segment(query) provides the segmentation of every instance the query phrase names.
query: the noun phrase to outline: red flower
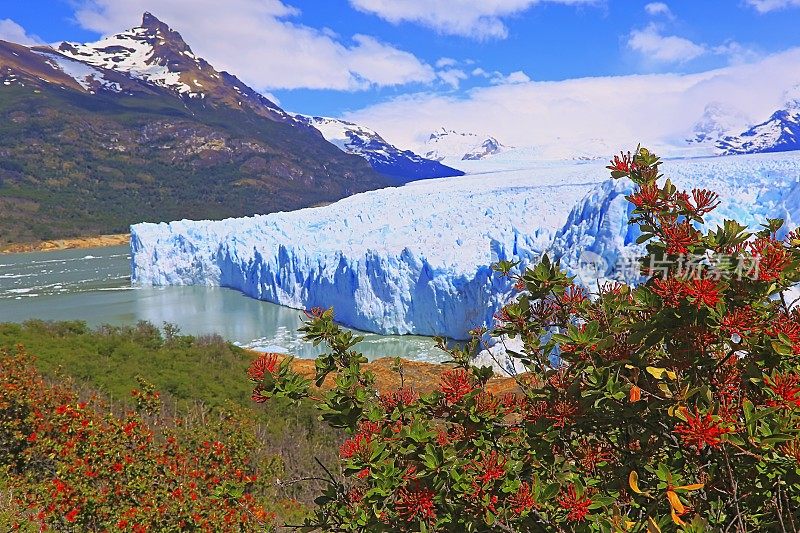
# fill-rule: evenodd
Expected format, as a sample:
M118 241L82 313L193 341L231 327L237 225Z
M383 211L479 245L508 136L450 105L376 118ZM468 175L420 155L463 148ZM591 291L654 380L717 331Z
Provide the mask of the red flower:
M737 335L742 338L748 333L752 331L754 327L754 318L752 309L749 307L744 307L733 310L724 316L720 328L729 335Z
M549 419L554 421L553 427L565 427L566 425L577 412L577 407L571 403L565 400L560 400L552 405L549 413L545 416Z
M615 155L610 165L605 168L614 171L628 173L634 171L638 168L636 164L633 160L633 157L630 152L626 153L621 152L619 157Z
M79 509L78 508L74 508L69 512L65 515L65 519L70 523L75 522L77 518L79 513Z
M716 282L710 279L704 278L692 280L687 289L688 296L692 297L697 308L699 309L704 305L712 308L716 306L720 299L720 292Z
M661 200L659 196L660 191L654 183L652 184L645 184L635 193L629 196L628 200L638 208L647 207L653 208L660 207L663 202Z
M786 443L779 448L781 451L783 453L790 457L794 458L800 464L800 441L795 440L788 443Z
M482 484L487 484L499 479L502 479L505 475L505 469L506 459L498 455L497 451L492 451L488 456L484 456L481 461L474 461L468 468L477 472L476 480Z
M310 310L306 311L304 311L305 316L309 319L316 319L322 317L325 311L323 308L319 307L314 307Z
M701 216L716 209L720 204L717 193L702 189L693 189L692 194L694 201L694 205L687 201L688 208L699 216Z
M339 454L344 459L350 459L354 457L367 461L370 457L372 449L372 442L370 436L359 433L344 442L340 447Z
M480 391L475 398L477 412L490 415L496 413L498 408L500 405L500 399L487 391Z
M265 373L273 374L277 368L279 355L274 353L266 353L261 355L256 359L251 362L247 372L249 377L256 382L261 382L264 378Z
M679 224L664 223L662 226L662 231L664 235L664 239L667 246L666 250L667 254L671 254L675 255L688 253L688 247L698 242L698 233L687 221Z
M395 391L386 393L380 395L380 402L385 410L388 412L394 410L397 406L402 407L412 405L418 397L411 387L404 387Z
M665 306L674 308L679 306L681 302L687 293L687 289L684 282L673 277L669 277L665 279L658 278L653 281L652 291L661 298Z
M766 378L766 384L774 394L780 398L780 400L774 399L767 400L767 405L789 409L793 407L800 408L800 376L793 374L777 374L772 379Z
M458 369L454 370L448 370L442 373L441 380L440 391L445 397L446 402L450 405L457 403L465 396L474 390L475 388L471 375L465 369Z
M396 506L396 510L399 516L409 522L418 518L427 520L434 519L436 515L434 500L435 493L431 489L411 490L401 488L398 492Z
M508 311L506 307L503 307L492 316L497 322L502 323L511 322L512 318Z
M800 325L797 321L797 315L790 316L785 314L780 314L773 322L771 326L765 331L770 337L777 338L782 334L786 336L791 342L793 346L793 352L800 355Z
M788 267L791 261L788 253L781 244L773 239L763 238L759 238L751 243L749 248L755 262L755 270L758 280L763 281L774 281L779 279L784 269Z
M690 414L685 407L683 411L687 419L685 423L680 423L675 427L674 433L679 434L685 446L694 446L699 454L701 449L706 446L713 448L718 448L722 441L721 438L724 434L731 432L731 429L723 427L709 414L701 415L696 409L694 415Z
M515 494L508 499L508 503L512 510L516 515L520 515L525 512L537 506L537 504L531 492L531 486L527 483L523 482L517 490Z
M567 519L574 522L584 521L589 512L589 507L592 503L591 499L578 496L574 485L570 485L565 493L563 492L557 501L562 509L568 510Z
M614 460L614 456L610 449L603 445L598 443L590 443L583 439L578 448L578 455L581 464L586 471L593 473L599 464L604 462L608 463Z
M575 285L569 285L560 299L562 305L568 309L573 311L577 310L579 305L588 299L584 289Z

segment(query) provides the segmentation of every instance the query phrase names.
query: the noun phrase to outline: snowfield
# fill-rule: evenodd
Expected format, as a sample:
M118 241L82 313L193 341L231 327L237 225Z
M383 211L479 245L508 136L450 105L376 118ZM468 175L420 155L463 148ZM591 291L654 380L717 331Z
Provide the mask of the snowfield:
M490 265L500 259L536 260L545 250L575 272L582 252L593 251L611 265L634 243L638 233L627 225L629 182L608 180L604 161L529 161L523 151L511 151L485 160L461 162L467 176L413 182L404 186L359 194L324 207L224 221L182 221L132 226L132 282L143 285L218 285L237 289L252 297L300 309L334 306L338 321L353 328L384 334L442 335L463 339L470 328L490 324L492 315L508 296L508 283L491 272ZM756 227L766 216L786 218L792 228L800 219L800 152L666 160L663 169L681 188L706 187L720 192L724 203L711 223L732 216Z

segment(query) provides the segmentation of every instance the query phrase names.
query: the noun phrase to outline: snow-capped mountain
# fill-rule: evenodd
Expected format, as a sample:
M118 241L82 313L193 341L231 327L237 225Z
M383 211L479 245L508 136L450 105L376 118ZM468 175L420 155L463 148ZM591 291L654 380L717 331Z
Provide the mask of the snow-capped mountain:
M219 72L204 59L195 55L179 33L150 13L144 13L141 26L105 38L97 42L84 44L64 42L59 45L57 51L46 52L52 56L64 56L80 63L105 71L116 71L152 86L170 91L182 97L207 101L212 105L222 105L233 108L243 108L276 121L293 121L292 117L271 101L227 72Z
M0 141L0 181L5 192L24 186L25 195L12 193L5 209L18 215L0 222L0 234L21 240L38 240L50 236L115 233L136 222L193 218L226 218L329 203L356 193L394 185L395 181L374 171L365 159L346 153L327 142L318 130L298 120L230 74L219 71L192 52L181 36L151 14L145 14L140 26L89 44L63 43L57 46L27 46L0 41L0 97L3 132ZM47 165L42 165L42 153L51 154ZM105 213L101 220L91 213Z
M701 117L694 125L691 132L685 141L691 144L702 144L707 143L712 144L736 131L740 131L744 128L749 125L748 119L742 112L718 102L712 102L706 106Z
M483 136L473 133L464 133L442 128L430 135L424 146L425 157L431 159L440 161L446 158L452 158L460 160L479 160L502 152L508 148L492 136Z
M462 158L462 160L480 160L492 155L499 153L506 147L492 137L488 137L481 145L466 153Z
M421 157L410 150L403 150L389 143L372 129L349 122L331 118L297 115L296 118L305 122L320 131L326 140L348 153L360 156L367 160L375 170L402 183L414 180L465 175L464 172L444 165L437 161Z
M742 154L751 153L782 152L800 150L800 93L795 97L789 99L781 109L777 111L766 121L750 128L739 135L724 137L717 142L718 149L724 154Z

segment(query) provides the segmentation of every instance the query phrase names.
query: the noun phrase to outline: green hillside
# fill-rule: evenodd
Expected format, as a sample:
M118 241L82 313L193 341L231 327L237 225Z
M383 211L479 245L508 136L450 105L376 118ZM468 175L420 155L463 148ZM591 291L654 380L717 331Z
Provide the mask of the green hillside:
M90 94L39 82L39 88L18 85L0 86L0 244L111 233L124 233L132 223L181 219L221 218L295 209L336 200L354 193L384 186L387 181L373 171L364 159L348 155L323 140L316 132L228 107L212 106L164 94Z

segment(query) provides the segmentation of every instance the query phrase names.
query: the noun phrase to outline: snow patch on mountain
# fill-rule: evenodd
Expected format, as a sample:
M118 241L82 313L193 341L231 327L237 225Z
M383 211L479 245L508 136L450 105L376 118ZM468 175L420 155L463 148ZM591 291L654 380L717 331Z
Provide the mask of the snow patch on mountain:
M360 156L367 160L375 170L383 174L397 179L398 184L414 180L454 176L462 176L463 172L429 159L423 158L409 150L403 150L389 143L372 129L349 122L331 118L296 115L298 119L304 121L321 132L324 138L345 152Z
M169 58L157 55L157 46L167 44L169 29L151 15L145 14L143 25L102 39L96 42L84 44L78 43L62 43L57 50L63 54L75 60L97 67L124 72L133 77L143 80L160 87L169 89L190 97L200 97L204 95L196 83L194 88L181 79L181 72L171 70ZM202 68L201 60L186 47L180 53Z
M83 89L92 93L99 89L108 90L114 92L121 92L122 88L119 83L108 80L103 72L84 63L66 57L56 52L47 52L39 50L34 50L34 52L46 58L49 64L54 68L63 72L77 81Z
M767 120L750 128L739 135L725 137L718 141L717 146L723 154L736 154L782 152L800 150L800 86L796 86L785 94L785 104Z
M706 106L701 117L694 125L691 132L686 140L689 144L696 143L708 143L713 144L733 132L740 131L750 125L749 118L736 109L718 102L712 102Z
M492 136L484 136L473 133L458 132L442 128L430 135L423 148L426 158L441 161L445 158L459 160L477 160L501 153L508 148Z

